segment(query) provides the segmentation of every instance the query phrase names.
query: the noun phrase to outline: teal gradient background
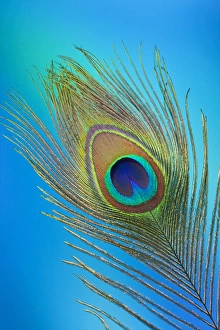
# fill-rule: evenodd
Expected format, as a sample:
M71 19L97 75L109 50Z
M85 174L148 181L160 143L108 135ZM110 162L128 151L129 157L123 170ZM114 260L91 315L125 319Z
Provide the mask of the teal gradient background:
M12 87L21 93L40 117L50 126L49 116L30 80L27 70L32 71L35 64L42 72L52 59L59 62L58 55L72 56L86 66L86 62L74 48L73 44L84 47L93 53L100 59L110 60L113 55L111 44L115 44L119 52L124 57L120 41L124 41L134 60L138 61L138 46L142 40L145 65L150 77L155 82L153 67L153 50L156 45L165 58L168 70L173 80L181 106L184 107L184 99L187 89L191 88L189 103L192 122L198 149L202 149L201 119L200 108L208 118L209 153L210 167L210 202L214 199L219 164L220 120L220 0L154 0L75 1L66 0L54 2L48 0L32 2L25 0L17 1L10 0L0 2L0 103L7 101L6 92ZM123 313L94 295L80 283L73 273L80 274L80 270L72 268L62 263L61 259L70 259L75 252L62 243L67 240L71 242L72 237L63 229L63 225L43 216L40 212L45 211L49 213L53 207L39 197L40 193L36 186L48 189L25 160L16 153L9 142L1 137L0 142L0 248L1 271L0 276L0 328L4 330L99 330L104 328L99 320L90 314L83 312L83 307L74 300L79 299L90 302L94 300L95 304L112 312L134 330L146 329ZM5 135L5 129L0 126L0 133ZM202 160L200 151L198 155L201 164ZM109 323L113 330L118 327ZM133 303L128 299L128 305Z

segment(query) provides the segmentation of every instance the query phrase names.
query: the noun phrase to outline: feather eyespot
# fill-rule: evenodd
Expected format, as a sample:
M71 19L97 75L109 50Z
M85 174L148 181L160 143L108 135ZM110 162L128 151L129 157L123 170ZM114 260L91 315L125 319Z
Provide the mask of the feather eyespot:
M157 178L152 168L147 161L143 158L139 156L135 155L128 155L119 159L111 166L110 166L105 175L104 180L107 188L111 196L117 201L122 204L127 205L136 206L143 203L151 198L156 194L158 185L157 182Z
M113 126L93 126L87 138L87 149L89 156L88 163L90 167L90 173L92 172L95 186L103 196L111 205L120 210L125 212L142 213L150 211L156 208L161 202L164 195L165 187L163 175L161 170L157 164L153 159L141 145L125 132Z

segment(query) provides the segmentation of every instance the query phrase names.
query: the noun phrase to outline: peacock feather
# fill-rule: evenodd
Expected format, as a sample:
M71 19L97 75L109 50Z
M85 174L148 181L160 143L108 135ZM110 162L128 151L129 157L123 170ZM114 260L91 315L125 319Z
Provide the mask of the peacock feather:
M28 161L37 173L60 197L55 197L41 189L45 199L58 207L59 211L47 215L69 226L66 229L73 237L77 244L66 243L75 250L90 257L91 262L97 260L100 264L99 271L94 269L81 258L73 255L73 261L64 261L69 264L84 270L107 285L106 291L83 276L78 277L88 288L126 312L150 329L160 329L160 321L165 329L220 329L219 299L220 295L219 260L218 242L219 230L220 182L218 178L216 194L211 217L208 211L208 149L206 119L202 112L203 152L203 166L201 175L198 175L197 153L188 110L188 91L185 100L185 112L181 111L174 86L159 51L155 48L154 59L154 68L158 85L155 89L149 79L144 66L140 47L139 51L140 71L135 64L124 46L132 70L131 74L115 50L117 64L113 60L111 65L99 61L95 56L81 48L76 47L85 57L92 66L95 73L91 74L72 58L62 57L61 65L52 63L45 78L36 70L42 87L37 87L49 111L59 139L56 139L23 98L14 89L9 95L13 103L2 107L11 115L4 124L12 134L9 138L17 147L17 151ZM129 329L128 325L93 303L80 301L88 310L99 318L105 329L109 329L107 319L123 329ZM114 288L124 293L139 304L143 313L140 314L116 296L109 294L108 288ZM115 274L123 274L132 285L127 285L125 281L120 282L118 275L114 278L100 271L103 264L115 270ZM121 251L129 257L125 261L117 251ZM116 252L110 253L110 246Z

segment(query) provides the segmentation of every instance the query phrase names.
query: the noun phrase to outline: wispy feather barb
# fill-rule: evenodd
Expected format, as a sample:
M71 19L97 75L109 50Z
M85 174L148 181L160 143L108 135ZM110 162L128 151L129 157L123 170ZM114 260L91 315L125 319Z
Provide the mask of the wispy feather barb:
M48 129L20 95L15 90L8 94L14 105L6 104L3 108L11 115L3 125L13 134L9 138L15 145L19 153L24 156L42 179L59 194L62 200L57 199L41 189L44 198L61 209L49 216L68 225L66 229L78 243L74 244L66 242L75 251L97 260L127 278L135 287L130 286L94 269L83 260L75 256L72 261L64 261L88 272L109 286L121 291L131 298L146 310L145 314L140 314L115 297L90 282L83 276L78 277L89 289L121 308L150 329L160 329L160 323L174 329L220 329L219 295L220 288L218 243L219 233L220 183L219 177L211 220L208 216L208 149L206 117L202 114L203 146L203 167L201 178L198 178L196 147L190 122L188 107L188 90L185 101L185 115L183 114L171 79L159 51L155 48L154 67L160 95L156 92L147 75L143 62L141 46L139 52L141 70L139 72L124 45L124 47L133 71L131 73L114 49L118 65L113 60L111 66L104 61L103 65L95 56L81 48L76 47L86 58L96 72L97 80L75 60L68 57L62 57L63 63L56 65L52 63L45 78L37 71L43 88L37 88L45 102L59 136L59 142L54 138ZM106 318L123 329L130 329L112 315L90 303L78 301L88 307L86 311L98 316L105 329L109 329ZM137 260L134 266L107 251L109 245L116 247ZM141 292L135 289L137 284L142 287ZM158 323L151 320L152 314ZM100 241L108 244L99 245Z

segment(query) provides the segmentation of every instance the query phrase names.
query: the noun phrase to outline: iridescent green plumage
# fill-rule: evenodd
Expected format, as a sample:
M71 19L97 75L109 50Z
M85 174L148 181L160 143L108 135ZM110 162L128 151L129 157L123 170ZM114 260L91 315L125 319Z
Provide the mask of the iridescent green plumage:
M150 317L151 313L162 319L168 327L180 329L197 328L201 329L210 328L219 329L219 315L218 304L220 283L218 278L219 188L218 182L213 215L209 225L207 215L208 182L207 134L205 117L202 113L204 160L200 186L198 190L196 150L188 112L188 92L186 98L186 124L183 117L173 85L164 63L161 63L160 53L155 49L155 71L161 94L160 98L151 84L145 71L140 50L141 75L137 70L125 48L134 72L134 79L116 53L119 62L128 80L113 62L113 68L98 61L94 56L82 49L79 49L93 66L103 83L98 81L76 62L70 58L63 57L65 66L61 64L56 67L52 64L45 79L38 73L44 90L43 97L48 108L61 141L56 141L45 126L20 96L13 91L10 96L17 108L5 108L14 118L7 127L15 136L12 140L19 148L19 152L27 159L38 174L65 200L73 206L73 208L44 192L44 198L63 209L64 214L56 211L52 217L79 231L82 235L66 229L89 248L67 244L111 267L138 283L145 289L155 293L155 300L129 286L96 271L76 256L74 262L66 262L86 270L102 281L127 294L146 309L146 314L140 315L124 303L95 286L82 276L81 279L88 288L117 305L151 329L158 329L157 324L153 324ZM144 268L133 266L86 239L85 235L119 248L137 260ZM110 319L124 329L128 328L108 313L90 304L85 303L100 319L106 328L108 327L101 315ZM192 167L189 159L192 152Z

